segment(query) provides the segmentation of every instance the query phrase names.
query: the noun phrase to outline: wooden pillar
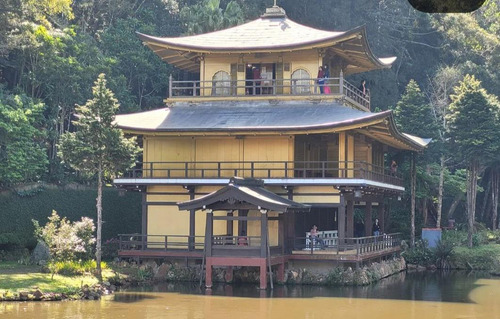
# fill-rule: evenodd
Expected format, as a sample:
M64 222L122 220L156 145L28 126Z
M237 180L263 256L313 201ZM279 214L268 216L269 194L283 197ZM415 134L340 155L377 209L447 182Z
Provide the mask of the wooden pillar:
M346 207L347 222L346 229L347 227L346 236L348 238L353 238L354 236L354 231L353 233L354 227L354 201L352 200L347 200Z
M191 210L190 210L189 231L189 250L191 251L195 249L195 233L196 235L195 226L195 210L193 209ZM189 192L190 200L193 200L195 197L195 191L194 187L189 187Z
M267 262L266 258L260 258L260 289L267 289Z
M244 230L247 235L247 221L245 220L239 220L238 223L238 235L240 235ZM238 209L238 216L241 217L246 217L248 214L248 210L244 210L240 209L239 211Z
M212 247L213 227L213 214L211 210L208 210L206 214L206 221L205 242L205 250L206 256L212 256Z
M294 243L296 235L295 232L295 223L296 213L294 212L290 212L288 213L284 213L286 214L285 225L285 241L284 248L286 253L291 253L294 247ZM293 201L293 188L288 186L287 191L288 199Z
M233 221L232 219L228 219L227 221L226 219L226 232L228 236L233 236ZM228 217L232 217L233 215L233 211L228 211L227 214Z
M278 263L277 276L277 281L280 283L284 283L285 281L285 265L284 261L279 264Z
M226 266L225 278L225 282L228 283L232 283L233 279L233 268L232 266L228 266L227 268Z
M266 258L267 256L267 244L268 246L267 239L268 225L267 212L265 213L261 213L261 244L260 257L262 258Z
M284 222L285 217L285 213L280 213L278 217L278 246L282 247L281 248L281 253L284 254L285 231Z
M142 195L142 219L141 223L142 223L141 231L142 235L147 235L148 223L148 211L147 200L147 196L146 192L143 192Z
M365 235L363 236L372 236L372 202L366 202L365 213L365 218L364 222L365 226Z
M341 193L340 198L340 205L338 208L338 235L339 239L343 239L346 237L345 230L346 210L344 197Z
M347 158L346 145L346 136L345 132L339 132L338 136L339 140L338 142L339 148L339 174L338 178L343 178L347 177L346 170L346 162L345 162Z
M212 286L212 261L210 257L206 259L206 265L205 263L206 269L205 280L205 284L206 288L211 288Z
M385 228L385 215L384 204L383 202L379 202L378 209L377 207L378 212L379 226L380 224L381 234L384 233L385 233L386 229Z
M212 210L207 210L206 217L205 243L206 272L205 277L205 285L208 289L212 287L212 258L211 260L212 252L212 245L213 223L213 215Z

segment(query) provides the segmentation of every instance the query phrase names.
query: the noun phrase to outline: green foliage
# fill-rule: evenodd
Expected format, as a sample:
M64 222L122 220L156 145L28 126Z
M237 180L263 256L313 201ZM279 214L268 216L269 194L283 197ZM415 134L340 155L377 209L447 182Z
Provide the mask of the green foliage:
M6 94L2 88L0 88L0 163L0 187L22 182L36 181L40 179L47 169L48 161L44 141L46 133L43 129L45 122L43 115L46 106L42 103L36 103L31 99L24 95L16 95Z
M135 138L125 138L123 132L113 124L115 112L119 109L119 105L113 94L106 86L106 82L104 74L100 74L93 89L94 99L88 100L85 105L77 107L78 119L74 124L77 128L77 132L67 132L61 136L60 147L60 154L64 161L72 167L82 173L91 176L101 172L105 177L112 178L119 172L132 166L134 162L139 149L135 144Z
M434 262L436 266L440 269L449 270L451 267L450 261L453 256L453 251L455 246L450 242L439 240L435 248L433 250L434 258L435 258Z
M400 254L405 258L407 263L425 266L430 265L434 261L433 254L432 250L428 248L427 241L417 240L413 248L409 248Z
M82 216L90 217L95 220L95 203L96 189L77 190L56 188L48 188L32 197L20 197L13 193L6 193L0 194L0 206L2 210L0 217L0 249L11 249L17 246L24 246L30 248L35 248L36 240L34 236L34 227L31 220L46 220L54 209L62 216L71 221L80 220ZM139 193L126 192L122 197L116 189L105 188L103 194L103 208L106 213L103 231L103 240L112 238L121 233L135 233L140 232L141 197Z
M497 269L500 265L500 245L494 244L489 245L484 245L472 248L462 247L455 247L453 257L451 261L454 267L461 269L488 269L486 270Z
M197 34L204 33L230 27L243 22L243 12L237 1L230 1L227 5L224 11L220 8L220 0L203 0L201 3L185 7L180 11L180 18L187 30L186 34Z
M38 221L34 220L35 234L37 238L45 243L49 249L51 257L54 261L69 261L81 258L86 260L91 256L92 250L92 244L96 242L93 233L95 229L92 219L83 216L80 221L70 222L65 218L60 218L56 211L52 211L52 215L48 219L49 221L43 227L39 226Z
M455 87L455 95L452 96L452 103L449 108L451 112L448 117L450 124L450 136L457 150L456 154L466 161L475 160L484 163L495 156L500 147L498 140L500 140L500 133L498 119L500 107L498 100L490 95L482 88L480 82L473 76L467 74L457 87ZM481 154L480 158L476 154Z
M66 276L72 276L83 275L87 273L91 273L95 271L96 267L96 260L78 261L67 260L65 261L52 261L48 263L47 268L53 273ZM107 263L103 262L101 265L103 269L107 269Z

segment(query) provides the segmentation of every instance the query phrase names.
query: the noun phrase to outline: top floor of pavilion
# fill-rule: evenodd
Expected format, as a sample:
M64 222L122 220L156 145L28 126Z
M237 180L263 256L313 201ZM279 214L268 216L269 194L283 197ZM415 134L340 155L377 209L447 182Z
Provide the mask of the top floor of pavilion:
M170 78L168 98L164 101L169 104L181 101L195 102L245 100L293 100L316 99L328 101L341 99L347 105L363 111L370 111L370 94L345 80L345 76L378 69L390 68L396 57L378 58L373 54L368 44L365 27L358 27L344 32L320 30L299 24L288 18L284 10L276 5L268 9L260 18L238 26L218 31L197 35L178 37L157 37L138 33L140 39L164 61L180 69L196 75L188 80Z

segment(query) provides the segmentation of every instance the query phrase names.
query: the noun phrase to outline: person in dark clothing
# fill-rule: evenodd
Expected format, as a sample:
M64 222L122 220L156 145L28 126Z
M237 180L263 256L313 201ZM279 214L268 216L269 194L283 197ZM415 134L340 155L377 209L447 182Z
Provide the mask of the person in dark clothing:
M373 236L379 236L380 234L381 229L379 224L379 220L377 219L376 218L372 228L373 234Z

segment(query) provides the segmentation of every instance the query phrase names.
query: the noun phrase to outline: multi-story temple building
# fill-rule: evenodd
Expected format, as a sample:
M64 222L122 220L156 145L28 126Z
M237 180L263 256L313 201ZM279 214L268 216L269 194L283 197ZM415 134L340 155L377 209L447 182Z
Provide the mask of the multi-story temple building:
M139 136L143 147L143 162L126 175L113 181L119 187L143 191L142 234L122 235L120 256L150 258L184 258L206 264L206 284L210 287L212 266L259 266L261 271L261 287L266 288L266 269L278 265L278 279L282 279L285 264L315 261L328 264L342 262L359 263L399 253L398 234L372 236L373 219L378 216L382 232L386 231L384 201L400 196L404 190L403 182L397 172L389 169L386 153L397 151L421 151L429 141L397 131L391 111L371 113L369 92L346 81L346 75L391 67L395 58L378 58L370 51L364 26L344 32L320 30L301 25L289 19L282 8L274 6L256 20L224 30L192 36L165 38L139 34L140 39L165 62L198 76L197 80L177 81L171 77L166 107L150 111L117 116L115 123L127 133ZM310 237L309 231L313 225L318 225L320 239Z

